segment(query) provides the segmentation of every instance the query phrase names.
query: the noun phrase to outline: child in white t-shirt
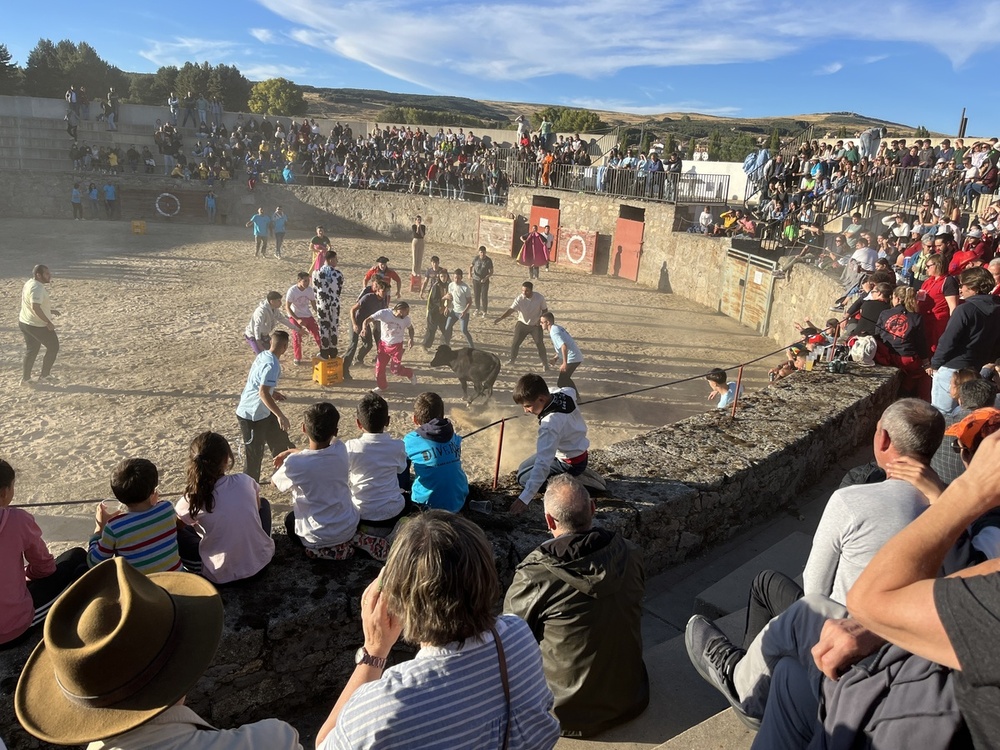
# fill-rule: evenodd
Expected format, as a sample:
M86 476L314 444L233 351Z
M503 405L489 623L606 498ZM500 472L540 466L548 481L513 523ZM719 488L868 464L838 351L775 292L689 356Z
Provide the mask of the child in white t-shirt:
M276 471L272 477L273 484L282 492L291 490L293 510L285 517L285 526L289 537L303 545L307 556L314 559L343 560L353 556L355 547L363 540L356 540L360 513L352 501L348 481L348 459L346 446L336 438L340 416L335 406L327 402L320 402L306 410L301 428L309 440L309 449L292 449L279 454L275 459ZM388 551L388 542L383 539L376 549L365 549L374 557L383 560Z
M388 383L386 373L387 366L391 373L410 380L413 385L417 383L416 377L412 370L403 366L404 340L407 348L412 348L414 341L414 329L409 315L410 307L405 301L399 301L391 310L385 309L377 311L364 321L362 334L366 337L373 322L381 323L381 338L378 344L378 353L375 366L375 373L377 385L375 392L382 393L388 390Z
M362 526L391 529L404 512L405 502L398 476L407 470L407 459L403 442L384 432L390 420L388 405L382 397L370 391L361 400L357 409L357 425L363 432L361 437L346 441L349 465L349 482L352 500L360 513Z

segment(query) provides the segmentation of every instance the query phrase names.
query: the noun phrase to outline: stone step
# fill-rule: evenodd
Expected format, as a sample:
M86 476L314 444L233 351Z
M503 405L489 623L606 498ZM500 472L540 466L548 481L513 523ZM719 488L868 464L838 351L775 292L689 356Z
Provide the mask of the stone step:
M650 681L650 703L646 711L634 720L587 740L561 738L555 750L649 750L697 725L725 708L728 704L721 694L699 676L687 655L683 633L669 640L645 650L644 658ZM741 641L746 613L739 611L721 619L716 623L731 639Z
M752 559L736 568L696 596L694 608L695 613L702 614L711 619L717 619L746 606L749 589L754 578L761 570L772 569L799 580L811 547L812 539L811 535L801 532L793 532Z
M743 725L731 709L726 709L660 745L656 746L655 750L749 750L756 734Z

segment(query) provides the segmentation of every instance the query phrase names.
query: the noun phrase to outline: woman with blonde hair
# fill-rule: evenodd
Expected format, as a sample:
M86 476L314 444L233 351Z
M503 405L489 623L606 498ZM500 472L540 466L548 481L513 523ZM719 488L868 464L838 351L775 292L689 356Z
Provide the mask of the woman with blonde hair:
M318 750L355 747L436 750L550 750L559 738L559 724L551 713L554 698L545 681L539 647L527 623L513 615L494 616L493 612L501 594L492 549L481 529L465 518L438 509L409 519L394 542L384 569L365 591L360 602L365 643L355 656L356 668L316 738ZM414 659L386 668L390 651L399 636L420 647Z

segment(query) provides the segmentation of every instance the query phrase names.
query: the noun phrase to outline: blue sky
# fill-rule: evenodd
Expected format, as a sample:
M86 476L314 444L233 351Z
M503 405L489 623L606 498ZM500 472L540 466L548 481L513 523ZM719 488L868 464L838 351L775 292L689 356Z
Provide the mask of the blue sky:
M47 0L40 11L29 3L9 3L0 39L21 65L40 37L88 42L108 61L127 71L153 72L160 66L191 61L234 64L252 81L280 75L305 85L383 89L397 92L450 94L482 99L559 104L651 114L676 110L753 117L845 110L954 134L963 106L968 107L969 134L988 136L1000 130L1000 101L996 98L1000 31L1000 0L941 2L918 0L878 3L849 0L831 4L804 3L799 0L740 0L623 2L619 0L452 2L415 2L404 0L244 0L147 2L105 0L92 9L64 0Z

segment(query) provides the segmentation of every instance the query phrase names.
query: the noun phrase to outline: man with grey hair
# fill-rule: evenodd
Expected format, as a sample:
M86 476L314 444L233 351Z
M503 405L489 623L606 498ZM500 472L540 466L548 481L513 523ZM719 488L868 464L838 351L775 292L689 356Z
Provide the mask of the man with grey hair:
M550 477L543 501L546 525L553 538L532 551L518 566L505 598L504 611L521 616L528 624L541 647L545 676L555 698L554 710L564 736L587 737L633 718L645 709L649 700L648 676L642 658L641 603L644 593L644 572L641 550L618 534L593 525L596 506L585 488L574 477L564 474Z
M786 601L774 604L773 617L759 633L747 633L745 650L734 645L712 622L697 614L688 622L685 639L689 657L699 673L728 699L739 715L750 727L758 724L763 714L773 670L780 659L791 652L799 617L844 617L848 591L873 557L897 533L915 519L930 505L927 497L910 482L893 476L893 463L903 457L927 467L944 436L945 422L940 412L924 400L909 398L892 403L883 413L872 438L875 461L889 477L881 482L848 486L833 492L820 520L803 575L803 587L792 593L793 581L773 573L774 592L781 590ZM759 736L755 747L782 748L777 735ZM805 594L803 602L795 601Z

